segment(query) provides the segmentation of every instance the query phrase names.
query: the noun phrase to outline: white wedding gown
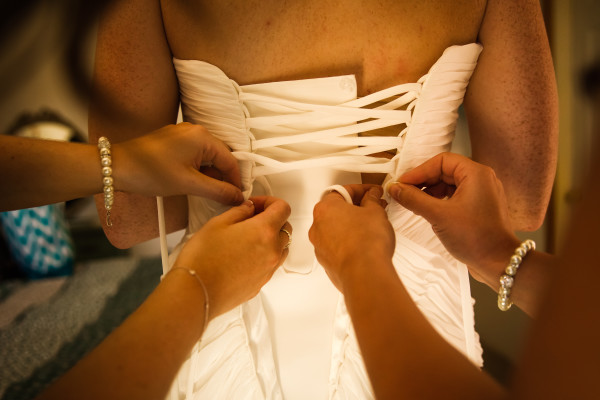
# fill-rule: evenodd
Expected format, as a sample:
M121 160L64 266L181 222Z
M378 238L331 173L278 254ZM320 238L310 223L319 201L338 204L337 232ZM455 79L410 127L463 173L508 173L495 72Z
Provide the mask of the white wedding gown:
M326 188L334 184L361 183L360 171L388 173L388 181L439 153L449 150L454 134L458 109L481 50L478 44L450 47L418 82L399 85L358 99L356 81L353 75L239 86L215 66L202 61L174 59L180 90L184 120L204 126L216 137L229 145L240 163L244 195L269 194L285 199L293 211L288 221L293 225L293 240L287 260L254 299L213 320L178 375L170 394L171 399L372 399L372 390L343 299L316 261L308 233L312 220L312 210ZM416 304L445 339L478 365L482 365L481 350L475 329L467 268L447 253L427 222L391 200L387 212L396 234L396 248L393 260L397 272ZM189 228L184 241L210 218L226 209L219 204L199 197L189 197ZM358 133L391 126L397 127L397 136L358 137ZM398 152L392 160L370 157L374 153L394 149ZM171 263L179 252L181 243L171 256Z

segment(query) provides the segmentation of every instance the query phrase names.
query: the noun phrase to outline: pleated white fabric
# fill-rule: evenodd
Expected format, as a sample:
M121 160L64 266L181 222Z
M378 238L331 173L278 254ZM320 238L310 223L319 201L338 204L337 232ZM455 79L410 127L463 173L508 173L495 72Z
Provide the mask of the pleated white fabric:
M360 183L360 172L386 172L388 182L440 152L449 150L454 134L458 108L482 47L477 44L449 47L419 82L400 85L357 99L356 79L353 75L240 86L217 67L202 61L173 59L179 82L184 120L204 126L215 136L229 145L240 163L244 195L271 194L289 201L292 211L293 241L288 259L256 298L213 320L181 370L170 394L170 399L325 399L369 399L373 395L349 316L342 298L316 261L308 233L312 220L312 210L325 188L334 184ZM440 334L478 365L482 365L481 348L475 330L467 269L447 253L427 222L391 201L387 213L396 233L396 249L393 260L398 274L417 305ZM210 218L224 211L224 206L202 198L189 197L189 232L170 258L174 260L182 244ZM358 137L359 133L386 127L398 127L398 136ZM375 153L395 149L398 153L390 160L369 156Z

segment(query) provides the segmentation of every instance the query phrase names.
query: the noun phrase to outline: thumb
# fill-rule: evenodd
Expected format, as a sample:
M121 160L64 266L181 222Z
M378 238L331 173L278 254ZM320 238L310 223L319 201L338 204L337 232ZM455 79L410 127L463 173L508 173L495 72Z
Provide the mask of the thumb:
M383 193L383 189L379 186L373 186L365 193L361 201L360 206L362 207L369 208L376 207L383 208L381 198Z
M264 204L264 209L261 213L256 216L255 220L259 223L265 223L271 227L279 229L284 225L288 218L291 212L291 209L288 203L280 199L271 197L267 198Z
M191 180L189 194L205 197L219 202L222 204L228 205L239 204L243 199L242 191L237 187L227 182L218 180L194 170L192 173L193 178Z
M255 211L254 203L250 200L245 200L241 205L231 208L225 212L213 218L213 221L221 224L228 225L232 225L246 220L254 216L254 209Z
M389 187L389 194L400 204L414 213L423 217L432 224L436 222L445 205L445 201L436 198L428 194L414 186L400 183L395 183Z

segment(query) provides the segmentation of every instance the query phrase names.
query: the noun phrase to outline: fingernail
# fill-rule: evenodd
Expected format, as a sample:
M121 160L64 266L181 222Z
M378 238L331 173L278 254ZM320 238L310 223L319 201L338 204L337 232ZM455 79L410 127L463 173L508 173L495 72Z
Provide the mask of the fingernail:
M249 199L248 199L243 202L244 207L245 206L250 207L254 207L254 203Z
M390 185L389 190L388 190L391 196L395 198L399 195L402 189L398 183L393 183L395 184Z

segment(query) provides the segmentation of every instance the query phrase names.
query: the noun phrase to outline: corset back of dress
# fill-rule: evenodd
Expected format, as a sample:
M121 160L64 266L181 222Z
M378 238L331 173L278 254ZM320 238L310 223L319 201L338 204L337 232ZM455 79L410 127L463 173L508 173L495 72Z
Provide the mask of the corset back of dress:
M325 188L334 184L360 183L360 172L384 172L391 179L438 153L449 149L454 133L458 108L482 47L476 44L448 48L427 74L417 82L400 85L357 99L356 81L353 75L239 86L217 67L202 61L173 59L179 82L184 120L202 125L230 147L239 161L244 195L271 194L289 202L292 210L290 221L294 228L294 240L284 267L289 271L308 273L312 268L313 251L307 233L312 221L312 209ZM190 197L190 232L196 231L211 217L225 210L220 204L200 198ZM397 137L359 137L357 133L391 126L398 127ZM396 150L396 155L390 160L373 157L369 154Z
M230 147L240 166L244 196L271 194L289 201L292 209L293 242L282 273L280 269L254 299L212 321L173 386L172 398L217 398L296 399L324 397L331 399L369 399L374 397L348 314L340 295L320 268L313 271L316 261L307 233L312 221L312 210L325 188L334 184L359 183L361 172L385 173L389 182L429 158L450 148L460 105L482 47L477 44L450 47L421 79L357 98L356 81L353 75L239 86L216 66L200 61L174 59L180 90L184 120L202 125ZM391 201L387 213L396 234L396 250L392 261L400 278L418 307L443 337L477 364L481 364L481 351L475 331L467 270L447 253L427 222ZM227 209L220 204L197 197L189 197L189 233L195 232L210 218ZM392 160L372 157L379 152L394 152ZM377 135L383 128L398 130L393 137Z

